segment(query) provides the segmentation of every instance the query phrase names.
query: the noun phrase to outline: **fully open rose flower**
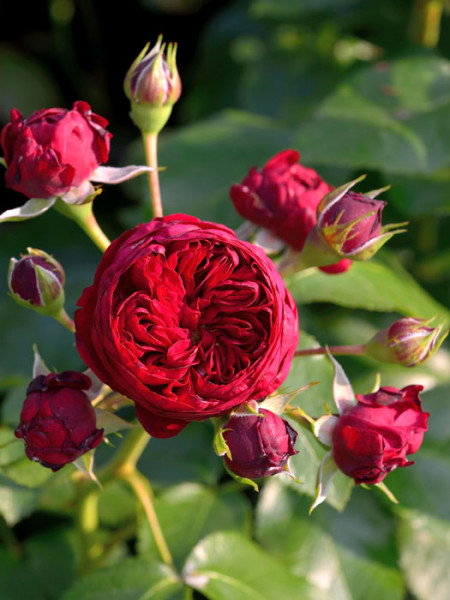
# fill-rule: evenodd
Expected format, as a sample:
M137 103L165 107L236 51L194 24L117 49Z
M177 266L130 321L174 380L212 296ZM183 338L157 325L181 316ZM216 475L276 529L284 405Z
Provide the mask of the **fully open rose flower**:
M286 467L289 457L299 452L295 448L295 444L298 434L285 419L268 410L261 409L258 414L233 415L223 427L223 436L232 457L224 456L225 462L231 471L242 477L257 479L282 472Z
M11 122L4 127L1 133L1 143L7 168L5 176L7 186L31 198L47 199L64 195L85 183L101 163L105 163L108 159L111 134L106 131L107 120L91 111L90 106L85 102L79 101L74 103L72 111L61 108L42 109L25 119L15 108L11 112Z
M69 371L60 373L51 373L47 375L40 375L33 379L28 388L20 419L20 424L15 433L16 437L23 439L28 458L56 471L97 446L103 439L103 430L96 427L96 415L89 399L85 392L91 387L91 379L83 373Z
M233 408L252 399L261 399L279 387L286 377L298 342L298 324L296 307L277 270L263 252L248 242L239 240L228 227L184 215L170 215L138 226L120 236L107 250L97 270L93 286L86 289L78 303L81 308L75 312L77 346L82 358L105 384L135 401L138 418L148 432L156 437L172 437L190 422L226 414Z
M240 185L235 184L230 189L230 195L236 209L241 216L255 224L267 229L295 250L301 251L308 235L316 223L316 210L323 197L333 188L321 178L316 171L299 163L300 154L293 150L285 150L274 156L260 169L252 167ZM338 273L348 270L351 264L351 260L345 259L322 270L329 273Z
M341 471L353 479L357 483L375 484L381 482L388 473L397 467L404 467L414 463L407 460L407 455L417 452L422 442L424 433L427 429L427 420L429 415L422 410L419 392L424 388L419 385L410 385L400 390L390 387L383 387L373 394L357 395L358 403L339 417L332 437L332 448L334 460Z

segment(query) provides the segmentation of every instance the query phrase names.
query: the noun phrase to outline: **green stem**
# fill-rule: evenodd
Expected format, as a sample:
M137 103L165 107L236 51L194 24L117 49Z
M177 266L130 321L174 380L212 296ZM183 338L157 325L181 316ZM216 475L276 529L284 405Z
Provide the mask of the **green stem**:
M58 314L54 315L55 320L56 320L73 333L75 332L75 323L67 313L63 307L60 312Z
M13 531L8 525L6 521L2 515L0 515L0 539L2 539L7 550L14 556L18 559L22 558L23 553L22 548Z
M360 345L348 345L334 346L314 348L309 349L299 350L295 352L294 356L302 356L323 355L327 354L328 350L332 355L364 355L366 346L364 343Z
M169 566L173 567L173 560L169 549L166 542L155 511L152 499L153 494L148 480L141 474L135 470L124 475L124 479L132 489L141 503L154 538L155 543L162 561Z
M103 253L111 243L100 227L93 213L92 202L79 205L68 204L59 199L58 199L54 206L60 213L77 223L79 226L97 246Z
M98 503L100 490L97 488L91 490L81 498L78 507L77 521L78 523L78 530L80 534L83 560L81 566L81 572L84 573L90 570L92 559L95 559L102 554L103 546L99 543L95 543L95 535L98 528Z
M158 133L144 133L142 134L147 165L153 168L148 174L151 202L153 217L162 217L163 213L160 189L157 154Z
M445 0L415 0L410 23L410 36L413 42L427 48L431 48L436 47L439 41L440 31L440 24Z
M123 442L116 455L113 459L110 465L107 466L107 470L118 476L124 476L131 472L135 471L137 463L151 438L147 432L141 427L139 427L130 431L124 442Z

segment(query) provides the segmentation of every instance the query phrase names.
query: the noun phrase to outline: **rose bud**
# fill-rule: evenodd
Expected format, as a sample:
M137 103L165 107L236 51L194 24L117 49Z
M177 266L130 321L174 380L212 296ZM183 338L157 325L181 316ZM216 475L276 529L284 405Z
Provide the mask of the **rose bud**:
M259 414L233 415L223 427L223 436L232 457L224 456L225 463L232 472L241 477L256 479L276 474L283 471L290 456L299 453L294 448L298 434L286 420L266 409L260 409Z
M442 324L437 327L428 326L434 319L427 320L408 317L397 320L388 328L378 332L365 348L365 354L383 362L398 363L406 367L412 367L424 362L436 352L449 332L441 333L443 328Z
M58 374L40 375L33 379L28 388L20 419L20 424L15 433L16 437L24 440L26 454L30 460L36 461L55 472L97 446L103 438L103 429L97 429L95 412L85 392L91 387L91 379L80 372L66 371Z
M317 208L317 224L308 235L301 258L303 268L310 266L325 266L334 263L338 257L360 260L368 260L394 235L405 230L395 229L404 224L392 224L385 226L381 226L381 214L386 203L375 199L379 194L387 188L370 192L366 195L349 191L355 184L366 176L363 176L351 182L333 190L324 197Z
M294 150L284 150L273 157L260 169L252 167L240 185L235 184L230 189L230 196L237 211L241 216L255 224L268 230L296 251L301 251L309 233L316 223L316 210L321 200L333 188L312 169L299 164L300 154ZM333 265L334 269L323 270L328 273L344 272L351 266L350 260Z
M1 143L7 168L5 176L7 186L23 194L29 198L50 199L68 194L86 196L91 189L89 179L98 166L108 160L111 134L104 130L108 123L104 118L93 113L86 102L80 101L74 103L72 111L61 108L44 109L36 112L26 119L14 108L11 112L11 122L4 127L1 133Z
M124 92L131 102L132 116L137 126L144 132L157 133L162 129L170 115L173 105L179 98L181 94L181 83L176 64L176 54L177 48L176 44L169 43L166 51L160 35L155 46L148 51L151 44L147 44L129 68L124 81Z
M154 219L124 233L111 244L101 260L92 286L86 289L78 302L79 309L75 314L77 348L84 361L105 384L135 402L137 418L153 437L173 437L190 422L226 415L234 408L253 399L264 398L279 387L287 376L298 341L298 322L296 306L273 262L253 244L238 239L232 230L223 225L203 221L191 216L179 214Z
M353 478L356 484L376 484L382 481L387 474L397 467L405 467L414 463L406 459L407 455L417 452L422 442L424 433L427 429L427 421L429 414L422 411L419 393L424 387L418 385L410 385L400 390L390 387L383 387L373 394L357 395L358 403L340 416L332 435L332 449L334 460L340 470L349 477Z
M13 297L20 305L32 308L41 314L54 315L60 312L64 305L64 287L65 276L63 268L60 263L44 251L28 248L29 254L23 255L19 260L11 258L8 275L8 285Z

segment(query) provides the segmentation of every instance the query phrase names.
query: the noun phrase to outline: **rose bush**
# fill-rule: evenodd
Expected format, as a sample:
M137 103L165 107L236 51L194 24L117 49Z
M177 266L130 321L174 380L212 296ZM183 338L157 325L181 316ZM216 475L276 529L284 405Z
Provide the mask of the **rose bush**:
M55 471L97 446L103 439L103 429L96 429L96 414L85 391L91 387L91 379L84 374L72 371L66 371L58 374L38 375L29 385L20 418L20 424L15 432L16 437L24 440L27 457Z
M333 433L332 444L333 457L340 470L353 479L358 484L364 483L371 484L379 483L393 469L414 464L405 457L418 451L422 442L424 433L427 429L428 414L422 410L419 393L424 387L419 385L410 385L400 390L390 387L381 387L377 392L364 395L357 395L358 403L340 416Z
M298 435L286 420L266 409L261 409L259 415L248 414L244 415L233 415L223 427L223 437L231 454L231 458L224 456L225 462L229 469L239 476L256 479L276 474L283 471L290 456L298 453L294 446Z
M296 306L273 263L254 245L238 239L228 227L184 215L170 215L138 226L122 235L110 245L98 267L93 285L85 290L78 303L80 309L75 312L77 347L83 359L105 384L135 401L137 417L148 432L156 437L172 437L191 421L227 414L233 408L252 399L261 399L279 387L286 377L298 342L298 326Z
M80 186L87 181L98 166L108 160L111 134L106 131L107 120L91 111L90 106L85 102L79 101L74 103L72 110L58 108L44 109L36 112L26 119L15 108L11 112L11 122L4 127L1 133L1 143L7 168L5 175L6 185L30 198L38 198L47 199L61 196Z
M269 230L293 249L301 251L309 233L316 223L316 211L321 199L333 188L322 179L315 170L304 166L299 163L300 154L293 150L285 150L272 157L261 170L253 166L240 185L235 184L230 189L230 195L237 212L246 219ZM352 261L343 259L336 264L321 269L328 273L338 273L348 270Z

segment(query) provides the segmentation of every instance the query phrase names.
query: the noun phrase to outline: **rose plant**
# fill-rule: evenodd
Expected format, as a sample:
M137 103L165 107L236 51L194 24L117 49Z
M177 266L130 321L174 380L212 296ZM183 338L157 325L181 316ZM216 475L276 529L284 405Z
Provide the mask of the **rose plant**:
M399 225L382 225L382 213L391 207L377 196L389 188L362 193L353 189L365 176L344 184L345 174L362 166L336 156L336 164L316 160L328 180L301 162L298 150L287 149L271 156L261 169L252 166L240 184L215 185L210 210L232 205L247 222L236 231L219 222L195 216L183 192L194 172L186 170L174 175L179 137L168 138L167 175L183 185L159 190L158 137L182 91L176 63L176 44L163 45L161 36L152 49L148 43L125 74L124 89L131 105L131 117L141 134L147 166L106 166L113 139L106 118L93 112L85 101L76 101L72 108L43 108L25 119L15 108L1 134L5 185L26 197L24 206L0 214L0 222L32 218L54 206L57 212L76 221L104 255L93 264L72 270L73 248L64 254L68 267L45 251L28 247L28 254L11 260L7 284L16 303L57 320L71 333L66 341L88 370L68 370L63 360L75 360L49 344L61 371L50 372L35 349L32 379L24 393L5 396L6 424L0 430L0 486L8 491L0 500L0 535L7 549L0 597L10 600L8 572L23 574L26 599L73 600L96 600L106 594L127 598L248 598L325 599L351 595L353 600L366 600L353 574L363 566L375 595L396 600L408 593L393 574L391 550L378 562L378 538L340 518L363 524L366 510L380 502L381 492L396 503L391 487L406 507L388 521L401 520L421 495L410 498L398 477L419 476L421 467L406 469L421 449L431 413L422 383L436 385L444 369L431 361L419 369L420 382L403 379L437 352L445 337L445 309L427 295L400 266L389 266L389 257L365 265L398 230ZM88 576L60 590L33 591L26 577L34 568L22 528L8 528L35 511L61 516L56 549L41 555L46 568L54 569L53 556L70 554L70 572ZM134 225L110 241L92 214L93 203L102 190L95 183L119 183L144 171L148 174L150 208L121 212L112 230L123 220ZM344 517L326 510L306 521L303 494L314 498L311 511L324 501L343 511L355 484L360 487ZM311 137L330 108L325 103L311 117L312 129L285 141L305 139L304 156L315 157ZM180 143L180 157L209 145L208 123ZM42 336L41 330L14 321L14 334L4 338L6 349L22 335ZM384 535L389 508L383 503L369 521L380 522L380 536ZM327 345L329 337L347 343L360 329L368 342L351 345ZM388 131L420 144L404 123ZM351 376L359 394L334 356L346 355ZM201 174L206 180L218 174L207 160ZM172 193L168 206L184 212L163 215L163 200ZM388 328L381 311L401 313ZM203 181L194 180L195 197L203 198ZM369 501L358 503L363 490L373 490ZM431 315L442 312L438 325L431 327ZM363 309L379 312L364 322ZM411 555L402 554L402 568L406 570ZM344 524L346 539L344 551L339 536ZM325 339L320 347L307 331ZM45 535L32 540L38 549ZM402 70L396 80L401 94ZM330 138L322 143L335 151ZM23 402L19 417L16 398ZM430 600L420 591L414 597Z

